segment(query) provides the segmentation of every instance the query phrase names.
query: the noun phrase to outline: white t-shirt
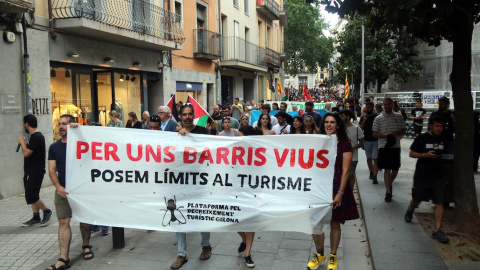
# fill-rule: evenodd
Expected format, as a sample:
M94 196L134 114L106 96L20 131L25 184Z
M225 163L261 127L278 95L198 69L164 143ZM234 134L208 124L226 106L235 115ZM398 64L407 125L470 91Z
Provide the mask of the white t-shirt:
M286 128L285 126L281 126L278 124L276 124L276 125L272 127L272 129L275 133L277 135L285 135L284 133L280 133L283 128L285 127L284 131L285 130L287 130L289 134L290 132L290 125L286 125Z
M231 129L231 131L229 132L227 132L224 130L219 133L219 136L227 136L231 137L238 136L238 130L236 129Z
M364 138L364 135L362 131L357 125L353 124L352 126L348 127L347 128L347 134L350 139L352 147L353 147L359 144L359 140ZM354 148L352 161L358 161L358 149L355 149Z

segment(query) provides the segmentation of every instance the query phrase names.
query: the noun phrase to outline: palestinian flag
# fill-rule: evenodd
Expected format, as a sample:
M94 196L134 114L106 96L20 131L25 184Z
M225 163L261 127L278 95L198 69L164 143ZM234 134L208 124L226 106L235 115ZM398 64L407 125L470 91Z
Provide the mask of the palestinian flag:
M170 110L171 111L171 115L170 118L172 119L174 118L178 123L179 119L176 104L175 95L171 95L171 97L167 104L166 105Z
M195 117L193 123L196 125L204 127L206 126L208 118L210 117L207 111L190 95L189 95L187 99L187 103L191 103L194 109Z

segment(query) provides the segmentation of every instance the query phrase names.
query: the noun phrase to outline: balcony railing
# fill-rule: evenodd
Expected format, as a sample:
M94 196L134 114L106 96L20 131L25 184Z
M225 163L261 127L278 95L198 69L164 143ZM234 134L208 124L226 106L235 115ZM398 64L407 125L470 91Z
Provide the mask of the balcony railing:
M280 56L279 53L271 49L267 48L266 51L266 55L265 59L267 63L272 65L277 66L279 67L281 64L280 60Z
M221 34L210 31L203 29L194 29L194 40L196 41L194 47L194 54L196 58L213 60L221 57Z
M267 18L271 19L272 20L278 20L279 18L279 12L280 8L278 3L277 3L273 0L257 0L257 10L263 14L267 16Z
M224 37L223 40L222 61L235 60L245 62L251 64L262 66L266 66L265 57L266 59L266 53L264 49L239 37Z
M185 40L181 26L181 16L164 9L145 0L50 0L52 3L52 14L54 19L83 18L95 21L119 28L133 31L139 33L152 36L182 44Z
M31 11L33 10L32 0L0 0L0 13L21 13Z

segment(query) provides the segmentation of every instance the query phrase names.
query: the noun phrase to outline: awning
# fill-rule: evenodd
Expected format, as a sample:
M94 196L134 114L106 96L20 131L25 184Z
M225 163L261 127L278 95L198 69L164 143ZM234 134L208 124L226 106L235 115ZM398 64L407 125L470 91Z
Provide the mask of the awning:
M176 85L176 91L202 91L202 83L184 82L178 82L177 80Z

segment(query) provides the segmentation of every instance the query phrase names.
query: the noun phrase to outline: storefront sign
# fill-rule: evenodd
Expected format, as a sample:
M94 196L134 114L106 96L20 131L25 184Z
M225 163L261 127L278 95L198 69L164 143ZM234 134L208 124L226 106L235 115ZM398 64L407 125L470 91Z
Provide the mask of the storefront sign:
M306 233L320 232L331 221L331 210L334 166L336 154L336 138L320 135L261 136L239 137L223 137L193 134L183 136L169 132L156 132L145 130L123 129L119 137L119 129L82 126L68 129L66 177L66 188L69 193L68 199L73 211L74 219L86 223L122 227L179 232L208 231L294 231Z
M178 82L177 80L176 85L176 91L202 91L202 83L184 82Z
M31 99L32 105L32 110L34 115L46 115L50 114L49 109L48 98L34 98L36 99Z
M12 93L2 93L1 96L2 113L17 113L21 111L20 95Z

